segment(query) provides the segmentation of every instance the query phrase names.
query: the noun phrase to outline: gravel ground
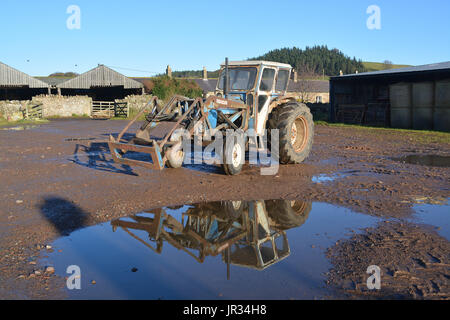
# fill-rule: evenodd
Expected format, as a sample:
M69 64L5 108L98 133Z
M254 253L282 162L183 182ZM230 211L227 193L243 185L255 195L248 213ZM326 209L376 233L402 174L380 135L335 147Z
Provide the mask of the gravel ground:
M114 163L104 143L110 133L116 134L125 126L125 121L114 120L98 121L84 120L59 120L26 130L0 130L0 197L2 205L0 212L0 298L27 299L64 298L63 281L34 263L41 249L54 250L45 246L51 241L74 230L155 207L221 200L286 199L304 199L330 203L351 208L355 211L379 217L400 219L410 217L414 203L443 203L450 197L450 169L446 167L434 167L403 163L393 159L413 154L429 154L450 156L450 143L448 139L426 138L422 134L390 130L377 130L317 125L312 155L304 164L281 166L276 176L260 176L259 167L245 166L240 176L224 176L218 166L190 166L179 169L169 169L154 171L143 168L122 166ZM426 298L448 298L448 287L449 267L435 271L443 282L436 283L439 293L421 282L392 292L395 297ZM422 256L439 246L440 261L448 266L449 249L447 240L429 236L425 229L419 228L416 235L424 245L413 249L421 251L404 251L411 257ZM365 241L383 244L385 239L398 232L408 232L416 227L406 224L399 224L388 230L384 227L372 230L363 238L354 238L348 243L356 248L364 246ZM403 269L384 270L396 277L403 277ZM336 254L345 253L347 249L339 247L329 249ZM392 249L391 256L406 250L401 246ZM346 260L335 258L336 268ZM339 286L339 282L330 277L330 285ZM418 277L414 273L405 277ZM380 249L377 254L383 255L384 251ZM349 281L358 282L350 277Z

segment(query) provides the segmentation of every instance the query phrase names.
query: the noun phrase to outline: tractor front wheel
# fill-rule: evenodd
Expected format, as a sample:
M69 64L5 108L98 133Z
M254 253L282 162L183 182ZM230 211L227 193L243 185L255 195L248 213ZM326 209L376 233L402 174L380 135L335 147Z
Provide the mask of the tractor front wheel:
M225 139L223 154L223 167L225 174L230 175L236 175L240 173L244 164L245 160L245 144L243 140L238 138L238 136L230 136Z
M184 159L185 154L182 148L182 144L183 143L179 142L169 149L168 148L167 157L167 161L166 163L169 168L179 168L182 166Z
M180 133L177 129L172 135L170 139L170 141L174 142L178 142L168 149L167 150L167 161L166 163L169 168L180 168L182 165L185 157L185 153L183 147L183 142L182 131L180 131Z

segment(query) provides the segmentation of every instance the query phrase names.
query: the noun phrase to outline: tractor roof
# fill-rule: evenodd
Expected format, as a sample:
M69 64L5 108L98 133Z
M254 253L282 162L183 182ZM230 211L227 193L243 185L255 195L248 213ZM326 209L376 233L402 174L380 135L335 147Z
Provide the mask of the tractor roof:
M261 65L277 67L284 68L292 68L291 65L277 62L269 61L257 60L249 61L229 61L228 65L231 66L254 66ZM221 66L225 66L225 62L221 64Z

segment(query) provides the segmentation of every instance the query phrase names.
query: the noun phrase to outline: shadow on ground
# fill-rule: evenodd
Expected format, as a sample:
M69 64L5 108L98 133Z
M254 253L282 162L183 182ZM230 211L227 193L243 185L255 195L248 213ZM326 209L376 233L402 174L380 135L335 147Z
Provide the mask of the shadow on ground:
M40 212L57 230L62 235L69 235L73 231L85 227L87 219L88 213L68 200L60 197L53 197L49 196L44 198L42 203L39 206Z
M131 167L123 164L121 165L116 164L110 155L108 144L105 142L99 142L95 143L91 143L87 145L77 144L74 151L73 155L73 159L68 159L71 161L79 165L101 171L125 174L134 176L138 176L133 171ZM108 158L105 156L108 155Z

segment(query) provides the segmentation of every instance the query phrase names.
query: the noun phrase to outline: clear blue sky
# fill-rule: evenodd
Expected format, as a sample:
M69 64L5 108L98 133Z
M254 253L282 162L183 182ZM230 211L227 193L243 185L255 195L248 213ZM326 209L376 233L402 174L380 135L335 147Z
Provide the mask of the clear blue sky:
M238 1L188 0L143 1L131 0L124 1L104 0L42 0L38 1L14 0L0 0L0 36L1 40L0 61L32 75L46 75L57 71L82 73L100 64L162 73L168 63L173 70L200 69L205 66L210 70L216 70L226 55L233 60L250 58L276 48L297 46L301 47L326 44L331 48L337 48L351 57L355 56L365 61L382 61L387 59L399 64L417 65L450 60L450 1L446 0L339 0L316 0L312 1L296 0L261 1L243 0ZM381 30L370 30L366 27L367 7L374 4L381 8ZM66 13L67 7L73 4L81 8L81 30L69 30L65 25L70 15ZM151 73L115 69L129 76L149 76Z

